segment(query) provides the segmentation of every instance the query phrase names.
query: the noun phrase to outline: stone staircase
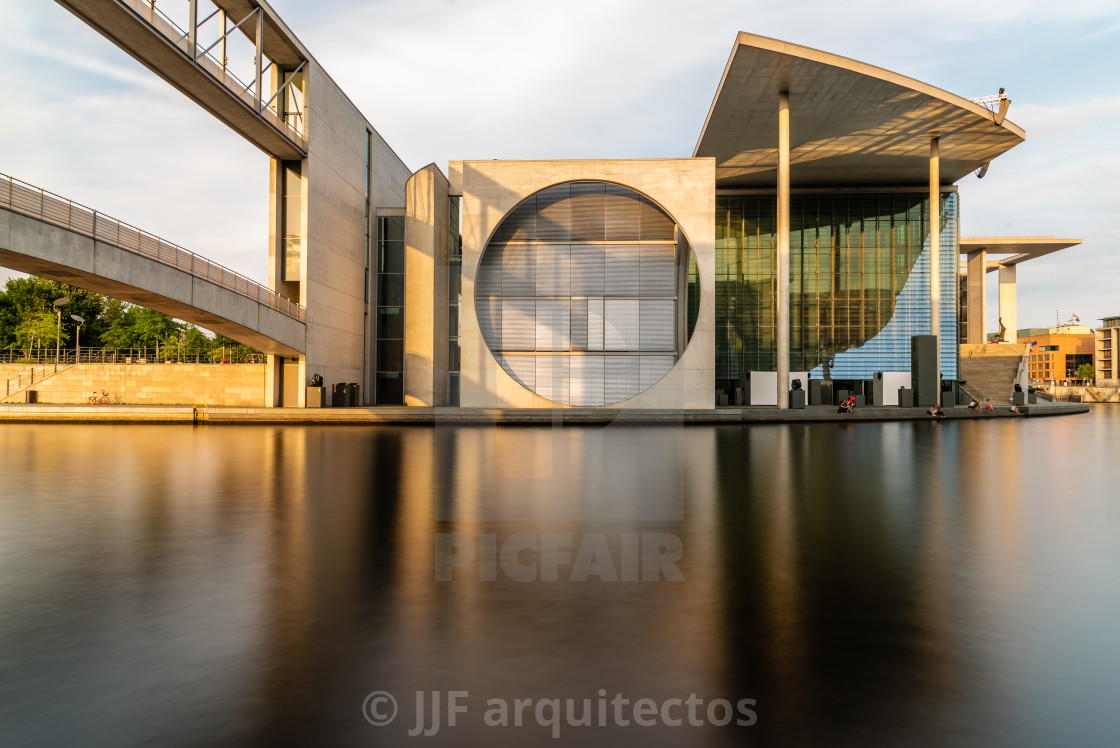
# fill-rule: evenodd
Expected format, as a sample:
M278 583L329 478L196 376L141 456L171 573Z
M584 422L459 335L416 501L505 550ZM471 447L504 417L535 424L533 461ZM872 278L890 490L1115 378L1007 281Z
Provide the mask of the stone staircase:
M962 345L960 352L960 378L967 383L962 387L972 398L982 402L989 398L995 406L1006 405L1010 402L1018 369L1027 346L1018 344L985 344L983 345Z
M63 372L75 366L76 360L72 352L65 352L57 362L34 364L27 369L18 373L15 378L6 378L4 395L0 397L0 402L17 402L20 394L34 386L41 385Z

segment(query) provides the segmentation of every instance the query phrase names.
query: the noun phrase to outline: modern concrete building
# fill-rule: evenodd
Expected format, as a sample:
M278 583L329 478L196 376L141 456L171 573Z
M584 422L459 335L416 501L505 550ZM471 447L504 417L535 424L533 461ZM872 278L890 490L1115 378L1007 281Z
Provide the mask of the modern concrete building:
M303 307L308 333L300 356L269 356L265 405L304 405L304 385L316 371L328 382L359 382L368 400L376 367L373 313L373 254L376 207L402 205L411 172L266 1L230 0L154 3L149 0L57 0L63 6L271 157L271 222L268 228L269 288ZM248 38L255 48L255 66L247 83L230 69L225 48L235 34Z
M1093 364L1096 338L1092 330L1088 326L1074 325L1067 325L1038 331L1034 330L1021 330L1017 342L1030 345L1028 373L1031 381L1037 383L1062 383L1069 380L1077 380L1076 371L1083 364Z
M1094 366L1098 383L1109 382L1116 382L1120 377L1120 316L1102 318L1102 326L1095 330L1095 355Z
M990 342L987 327L987 273L998 272L998 311L999 329L993 342L1018 343L1017 326L1017 269L1019 264L1064 249L1081 244L1080 239L1056 239L1050 236L1002 237L967 237L960 240L959 300L960 338L962 344L980 344Z
M209 15L193 0L176 21L149 0L57 0L273 158L269 289L301 306L307 341L296 357L270 357L266 404L303 405L303 387L314 372L330 383L361 382L363 403L503 408L580 407L710 409L767 380L774 392L761 400L783 407L793 378L832 379L858 392L881 372L909 371L912 335L937 335L940 377L958 378L958 342L983 334L983 279L991 246L1033 256L1077 242L1054 240L1040 249L1035 238L959 240L957 183L1025 140L1025 132L1006 118L1010 101L1004 93L971 101L900 74L833 54L746 33L738 34L692 155L662 160L462 161L410 171L264 0L216 0ZM247 85L228 73L221 49L235 31L256 46L255 78ZM958 281L958 257L963 251L978 268ZM999 266L1008 270L1013 289L1015 257ZM1015 329L1012 295L1008 326Z

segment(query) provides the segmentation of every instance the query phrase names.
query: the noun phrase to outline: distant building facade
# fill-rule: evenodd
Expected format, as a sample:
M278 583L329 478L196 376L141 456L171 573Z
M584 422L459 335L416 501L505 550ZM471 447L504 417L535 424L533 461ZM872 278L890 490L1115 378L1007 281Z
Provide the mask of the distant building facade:
M1102 318L1102 326L1097 329L1095 335L1095 365L1097 382L1120 380L1120 316Z
M1088 326L1063 326L1045 329L1032 328L1018 331L1018 342L1031 345L1029 357L1029 375L1032 382L1043 383L1060 383L1079 379L1075 373L1082 364L1093 364L1097 338Z

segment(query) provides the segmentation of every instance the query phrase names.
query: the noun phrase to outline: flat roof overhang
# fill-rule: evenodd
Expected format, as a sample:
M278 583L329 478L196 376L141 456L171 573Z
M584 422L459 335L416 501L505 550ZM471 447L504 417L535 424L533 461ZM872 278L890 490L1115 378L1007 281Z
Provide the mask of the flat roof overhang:
M1003 236L999 237L962 237L959 241L959 252L963 255L982 250L992 254L1010 256L988 261L986 271L991 272L1001 268L1015 265L1071 247L1082 244L1082 239L1058 239L1052 236Z
M903 75L837 55L744 32L739 33L693 155L715 158L718 189L772 187L776 185L779 93L789 92L791 180L795 186L929 185L930 138L939 137L940 182L950 185L1025 140L1025 131L1006 119L996 125L996 115L981 105Z

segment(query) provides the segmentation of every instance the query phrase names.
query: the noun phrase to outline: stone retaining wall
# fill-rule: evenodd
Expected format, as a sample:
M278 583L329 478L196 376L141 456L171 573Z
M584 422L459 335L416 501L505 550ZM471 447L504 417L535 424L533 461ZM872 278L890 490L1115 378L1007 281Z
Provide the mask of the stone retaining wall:
M255 407L264 405L265 364L240 364L234 365L169 363L165 364L78 364L30 388L38 392L38 402L68 404L86 403L92 392L106 390L114 403L154 405L196 404ZM0 364L0 380L12 379L30 369L29 365ZM25 402L25 392L8 397L0 390L0 402Z
M1120 403L1120 386L1101 386L1098 382L1097 386L1048 386L1046 392L1067 402L1070 397L1079 397L1081 403Z

